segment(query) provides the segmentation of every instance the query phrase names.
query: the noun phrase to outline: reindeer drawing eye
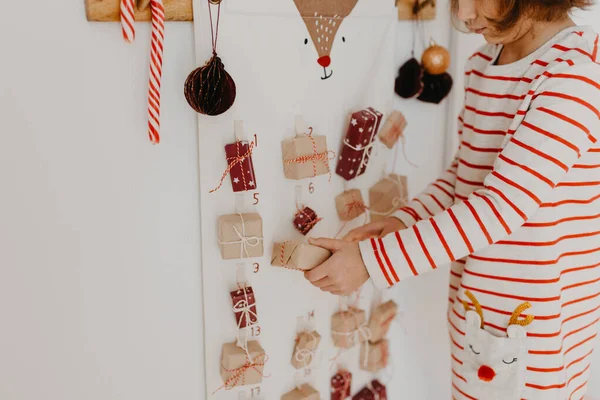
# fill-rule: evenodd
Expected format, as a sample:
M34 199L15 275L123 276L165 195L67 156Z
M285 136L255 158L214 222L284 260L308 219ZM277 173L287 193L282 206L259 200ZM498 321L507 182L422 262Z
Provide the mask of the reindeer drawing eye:
M304 43L306 46L308 43L308 38L305 38Z
M342 37L342 40L345 44L346 40L345 37Z
M479 355L482 353L475 351L473 346L471 345L469 345L469 347L474 354Z
M506 362L508 361L502 360L504 364L505 364L509 365L514 363L518 361L518 359L517 358L513 358L512 361Z

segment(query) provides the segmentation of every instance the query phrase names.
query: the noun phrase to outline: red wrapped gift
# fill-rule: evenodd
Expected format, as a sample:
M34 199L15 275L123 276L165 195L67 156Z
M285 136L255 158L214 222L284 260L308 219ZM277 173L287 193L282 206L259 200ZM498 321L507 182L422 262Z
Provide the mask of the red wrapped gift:
M370 383L358 393L352 397L352 400L387 400L387 394L386 387L377 380L374 380Z
M382 119L382 114L372 108L367 108L352 114L346 135L343 141L342 147L338 161L336 173L347 180L350 180L364 173L368 163L374 141Z
M236 290L230 292L232 300L233 306L232 308L234 312L238 328L244 328L256 324L258 320L254 293L252 287L241 287Z
M308 234L311 229L322 219L317 216L315 211L308 207L304 207L298 209L297 213L295 214L295 218L293 222L295 227L298 231L304 235Z
M233 191L236 192L256 190L257 186L252 158L252 152L254 148L254 142L240 141L236 142L225 146L225 150L228 166L223 175L219 186L210 192L213 192L219 189L228 173L231 179Z
M348 398L351 394L351 389L352 375L350 372L343 370L345 371L338 371L338 373L331 378L331 400L343 400Z

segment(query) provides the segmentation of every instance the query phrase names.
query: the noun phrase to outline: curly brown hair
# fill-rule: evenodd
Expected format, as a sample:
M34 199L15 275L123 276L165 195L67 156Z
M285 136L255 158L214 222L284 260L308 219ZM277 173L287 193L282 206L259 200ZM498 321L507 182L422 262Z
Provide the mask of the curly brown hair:
M526 15L537 21L545 21L550 22L558 20L565 17L571 11L578 8L584 9L594 4L594 0L496 0L499 13L497 17L493 18L488 18L498 31L508 31L516 25L524 15ZM451 9L454 16L457 13L459 0L451 0Z

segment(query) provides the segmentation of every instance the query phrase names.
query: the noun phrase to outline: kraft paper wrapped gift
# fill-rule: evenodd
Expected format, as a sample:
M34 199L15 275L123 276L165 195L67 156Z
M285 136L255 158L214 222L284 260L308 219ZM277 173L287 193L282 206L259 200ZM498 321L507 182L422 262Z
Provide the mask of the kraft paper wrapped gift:
M281 144L284 172L285 178L297 180L314 177L320 175L330 173L329 160L329 153L327 148L326 137L321 135L301 135L293 138L284 140Z
M350 308L346 311L340 311L333 314L331 323L332 335L334 346L348 349L353 347L357 344L361 343L368 339L368 335L366 330L365 317L365 312L366 311L354 308Z
M352 400L387 400L387 392L386 387L377 380L374 380L370 383L358 393L352 397Z
M281 398L281 400L320 400L319 392L315 389L309 384L303 384L303 385L285 394Z
M287 241L274 243L271 261L271 265L273 266L305 271L310 270L321 264L331 256L331 251L299 241Z
M378 135L379 140L387 147L391 149L402 135L404 130L407 125L406 119L402 113L398 111L393 111L389 116L384 124L381 129Z
M364 213L367 208L363 200L362 194L359 189L351 189L343 192L335 197L336 207L340 220L345 221L350 221Z
M296 339L296 343L292 357L291 364L297 369L308 367L312 362L321 339L320 333L313 331L311 332L303 332L299 333Z
M372 311L368 326L371 334L371 341L376 342L384 339L388 332L392 322L396 316L398 308L396 303L392 300L391 300L379 305Z
M256 324L258 320L257 315L256 302L254 293L252 287L242 287L230 292L237 325L239 329Z
M331 379L331 400L344 400L351 396L351 392L352 374L348 371L342 370L337 372Z
M366 341L362 343L360 353L360 368L366 371L375 373L387 367L389 356L389 343L387 339L384 339L374 343Z
M263 242L262 217L257 213L247 213L245 214L233 214L220 216L218 219L218 240L222 258L223 260L262 257L264 253Z
M386 218L408 203L408 193L407 180L406 176L400 176L395 174L391 174L381 180L369 189L369 208L372 222Z
M228 389L233 387L261 383L263 378L263 371L266 360L266 353L258 341L249 341L247 345L249 354L251 359L248 358L245 350L237 346L235 342L223 344L221 363L221 376L223 380L225 389Z

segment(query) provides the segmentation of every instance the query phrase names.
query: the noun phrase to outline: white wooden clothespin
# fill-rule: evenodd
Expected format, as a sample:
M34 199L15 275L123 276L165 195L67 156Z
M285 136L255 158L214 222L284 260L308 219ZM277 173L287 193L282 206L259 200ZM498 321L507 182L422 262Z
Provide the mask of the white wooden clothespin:
M246 264L242 263L238 263L237 265L236 263L236 282L239 287L246 287L248 283L246 273Z
M245 205L244 201L244 197L243 193L236 193L235 196L235 213L238 214L243 214L244 209Z
M236 141L244 141L245 139L244 131L243 126L243 121L241 120L235 120L234 123L234 133Z
M302 186L300 185L296 185L295 188L295 202L298 209L301 209L302 205L303 207L302 194Z

